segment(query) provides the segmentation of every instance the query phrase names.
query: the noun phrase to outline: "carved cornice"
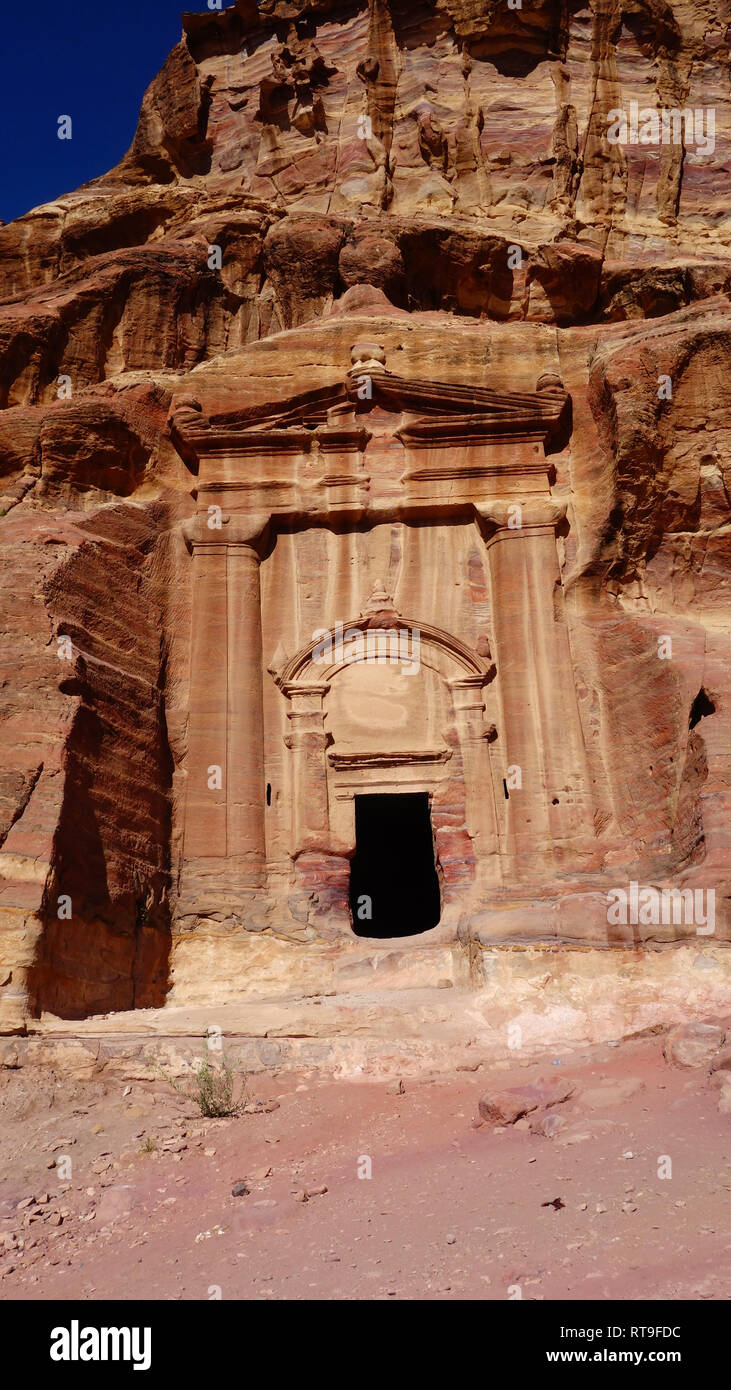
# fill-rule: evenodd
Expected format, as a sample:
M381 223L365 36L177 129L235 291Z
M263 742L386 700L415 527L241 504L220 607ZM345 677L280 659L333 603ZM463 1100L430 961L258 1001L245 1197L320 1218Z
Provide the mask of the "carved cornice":
M411 380L387 371L379 361L365 358L342 379L326 387L298 394L275 404L260 404L236 411L206 416L199 401L187 393L173 401L170 419L171 437L186 460L206 454L295 453L310 452L314 440L320 449L338 451L363 450L370 437L364 418L375 405L402 417L395 436L412 448L470 442L537 441L545 443L561 429L570 401L557 377L542 378L535 392L512 392L433 381ZM368 383L367 399L362 399L364 378Z
M546 442L551 433L550 422L534 417L526 411L512 418L500 415L468 416L462 418L453 416L438 417L434 416L409 422L395 432L398 439L411 449L431 449L436 444L443 447L460 446L473 443ZM475 475L481 474L485 469L474 468ZM469 470L461 470L465 477Z

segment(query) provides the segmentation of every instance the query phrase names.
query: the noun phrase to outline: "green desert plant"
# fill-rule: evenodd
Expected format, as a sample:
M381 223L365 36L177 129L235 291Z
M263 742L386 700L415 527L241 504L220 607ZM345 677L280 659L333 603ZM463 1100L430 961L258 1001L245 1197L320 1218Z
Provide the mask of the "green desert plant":
M244 1104L243 1095L238 1101L235 1097L236 1074L223 1057L218 1064L211 1060L207 1031L204 1038L204 1054L197 1068L193 1069L191 1082L185 1086L175 1078L165 1073L160 1067L153 1063L154 1070L180 1095L188 1101L195 1103L204 1117L211 1118L231 1117L240 1114Z

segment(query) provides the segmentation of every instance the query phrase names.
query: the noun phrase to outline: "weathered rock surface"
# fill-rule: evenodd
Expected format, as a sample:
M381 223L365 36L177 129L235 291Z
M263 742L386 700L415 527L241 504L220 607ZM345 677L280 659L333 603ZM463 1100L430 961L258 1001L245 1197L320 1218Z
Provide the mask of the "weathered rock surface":
M539 1079L534 1083L494 1093L487 1093L479 1099L479 1113L483 1120L496 1124L512 1125L521 1118L539 1109L545 1110L565 1102L573 1095L575 1084L558 1079L549 1081Z
M729 33L699 5L540 4L514 11L488 0L403 5L395 0L240 0L227 11L184 15L182 39L146 92L132 149L112 172L0 229L0 630L0 1027L18 1030L42 1010L69 1017L164 1003L172 979L177 1002L222 1000L241 990L321 989L334 978L437 983L447 954L477 987L489 982L487 952L500 943L669 948L686 939L715 947L731 938L731 312ZM348 915L348 878L355 842L344 809L362 787L430 793L442 918L405 962L385 943L358 947ZM432 665L406 697L348 671L319 696L292 667L318 629L377 614L435 631ZM607 141L608 113L631 103L715 111L715 148ZM642 901L611 919L606 894L633 884L692 897ZM296 780L326 760L325 810ZM220 796L195 780L230 756L231 776ZM507 539L509 503L525 507L523 540ZM229 517L220 533L206 529L211 506ZM522 766L522 789L507 785L514 764ZM376 394L357 396L358 370ZM263 853L252 869L252 826ZM260 749L253 774L241 751Z
M711 1024L699 1022L691 1022L672 1032L667 1039L664 1050L664 1054L667 1060L681 1067L714 1069L714 1060L719 1059L719 1054L725 1040L725 1032L723 1028Z

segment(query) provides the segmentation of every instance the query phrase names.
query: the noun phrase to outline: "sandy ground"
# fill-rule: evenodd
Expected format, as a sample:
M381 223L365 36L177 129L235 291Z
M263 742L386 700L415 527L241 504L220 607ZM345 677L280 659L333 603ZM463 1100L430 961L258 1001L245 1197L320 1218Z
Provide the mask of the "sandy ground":
M728 1216L731 1185L731 1115L719 1112L720 1076L667 1063L661 1035L527 1065L459 1070L445 1075L404 1078L402 1094L394 1084L279 1072L248 1078L246 1098L263 1106L235 1118L207 1121L166 1083L69 1082L35 1066L0 1071L0 1293L4 1299L488 1299L728 1299L731 1295L731 1247ZM477 1122L480 1096L538 1080L570 1080L575 1089L568 1101L507 1126ZM549 1112L562 1120L552 1138L531 1130ZM232 1186L243 1181L247 1191L233 1197Z

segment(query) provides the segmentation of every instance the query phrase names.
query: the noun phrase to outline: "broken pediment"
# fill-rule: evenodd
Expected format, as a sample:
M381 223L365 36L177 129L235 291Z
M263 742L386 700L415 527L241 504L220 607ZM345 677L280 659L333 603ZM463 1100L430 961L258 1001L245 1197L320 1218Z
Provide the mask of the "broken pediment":
M459 442L522 439L543 443L545 451L564 432L570 415L570 400L559 377L549 373L539 379L535 392L518 392L403 377L387 369L385 352L378 344L356 343L351 352L351 366L340 381L272 403L261 403L220 414L206 415L201 405L187 394L172 403L171 436L184 457L226 449L279 448L286 452L308 446L313 435L323 447L335 447L345 440L363 449L370 437L364 420L376 407L399 418L393 432L401 441L417 448L422 441Z

